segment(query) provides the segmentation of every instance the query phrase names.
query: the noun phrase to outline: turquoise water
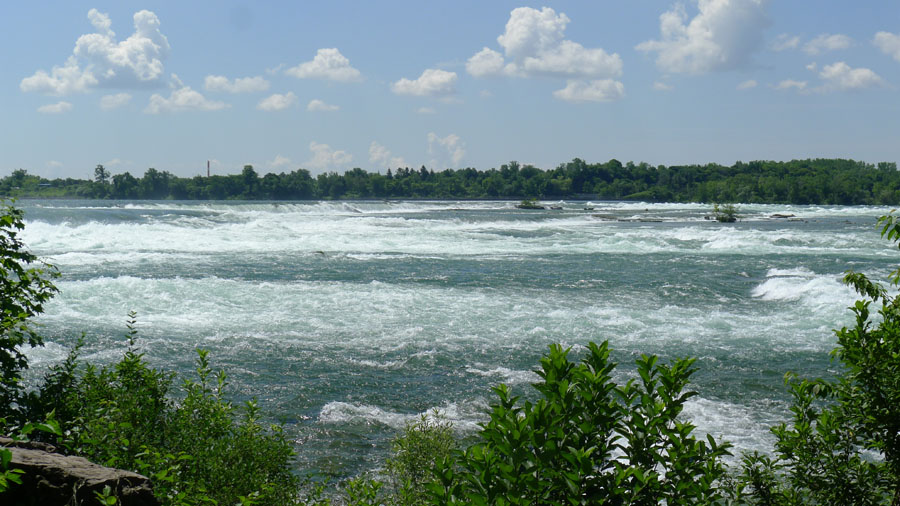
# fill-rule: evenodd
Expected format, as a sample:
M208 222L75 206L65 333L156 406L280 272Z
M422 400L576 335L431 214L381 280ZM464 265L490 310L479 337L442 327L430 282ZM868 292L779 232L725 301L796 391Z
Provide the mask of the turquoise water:
M732 441L738 450L770 448L769 426L788 417L783 377L787 370L818 377L835 372L827 353L835 346L832 329L852 323L847 308L855 297L839 280L849 267L884 279L899 257L877 234L874 220L888 208L741 205L744 221L730 225L704 220L708 205L675 204L554 202L562 210L520 211L511 202L428 202L244 203L25 201L27 245L61 269L60 292L39 320L48 345L29 352L34 377L62 358L81 332L86 332L85 361L113 362L124 351L125 316L137 310L140 345L152 364L190 373L197 348L209 349L215 365L228 370L231 390L238 400L256 396L269 416L282 422L296 444L301 468L345 476L381 465L391 438L409 420L434 409L442 410L463 437L474 432L492 398L489 387L503 381L527 396L539 358L550 343L562 342L578 354L589 341L610 340L618 364L617 378L627 380L640 353L698 357L694 388L699 392L686 411L701 431ZM769 218L774 213L795 214L794 220Z

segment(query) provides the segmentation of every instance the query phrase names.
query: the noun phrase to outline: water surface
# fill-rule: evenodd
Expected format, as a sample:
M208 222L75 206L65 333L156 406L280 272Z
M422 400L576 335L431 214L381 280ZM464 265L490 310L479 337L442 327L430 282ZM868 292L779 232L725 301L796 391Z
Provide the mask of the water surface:
M743 221L727 225L705 220L709 205L675 204L554 202L562 210L522 211L509 202L314 202L310 203L25 201L27 245L61 269L60 292L39 320L48 345L29 352L35 375L62 358L81 332L86 332L85 360L103 363L117 359L123 351L127 311L137 311L141 347L153 364L189 375L197 348L209 349L215 365L226 369L236 399L256 397L271 418L284 422L297 447L300 468L345 475L376 467L384 460L392 436L409 420L436 408L453 421L461 436L472 435L492 399L490 387L503 381L527 396L539 358L550 343L564 343L578 355L589 341L610 340L619 380L627 380L640 353L698 357L694 388L699 392L686 411L702 431L732 441L738 450L770 448L769 426L788 417L783 377L787 370L818 377L835 373L827 354L836 344L832 329L851 324L853 293L839 282L848 268L882 279L896 265L897 253L877 233L874 220L888 208L742 205ZM773 213L796 215L794 220L770 218Z

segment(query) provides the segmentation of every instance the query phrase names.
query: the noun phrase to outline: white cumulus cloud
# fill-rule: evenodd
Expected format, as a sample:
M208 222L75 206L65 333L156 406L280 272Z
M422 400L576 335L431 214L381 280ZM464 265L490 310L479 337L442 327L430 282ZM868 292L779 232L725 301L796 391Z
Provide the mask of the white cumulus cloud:
M803 51L810 55L817 55L829 51L844 49L848 48L852 43L852 39L846 35L840 34L821 34L804 44Z
M817 91L841 91L856 90L874 87L885 86L884 80L874 72L867 68L853 68L844 62L840 61L823 67L818 76L826 83ZM814 70L813 66L810 70Z
M742 82L738 84L736 88L739 90L746 90L754 88L758 86L758 82L755 80L750 79L752 80L747 80Z
M774 41L771 43L770 48L774 51L778 52L791 49L795 49L799 46L800 40L800 36L794 36L784 33L776 37Z
M436 110L434 108L428 107L419 107L415 112L419 114L435 114Z
M453 95L456 91L455 86L457 79L457 73L436 69L426 69L419 78L412 80L405 78L400 79L391 85L392 92L401 95L426 96L437 97Z
M100 106L102 110L110 110L118 108L127 104L131 100L132 96L127 93L116 93L118 94L105 95L100 100Z
M284 70L286 74L302 79L307 78L323 79L344 82L351 82L361 80L361 75L359 71L351 66L349 60L344 56L340 52L337 48L323 48L318 50L316 56L310 61L302 63L294 67Z
M291 165L292 162L290 158L284 156L280 155L276 155L274 159L268 162L269 167L276 169Z
M40 70L20 82L20 90L27 92L38 92L57 95L85 92L95 87L116 88L136 88L158 86L164 71L163 60L167 57L170 47L166 37L160 31L160 21L152 11L142 10L133 15L134 33L124 40L117 42L115 34L111 29L111 20L107 15L91 8L87 16L96 32L83 35L77 39L73 53L62 65L53 67L50 72Z
M483 77L495 75L507 74L511 75L515 73L515 66L510 66L509 70L506 70L506 64L502 54L485 46L484 48L469 59L466 64L466 69L469 74L475 77Z
M341 168L351 163L353 159L352 155L345 151L332 149L329 145L312 141L309 146L309 148L313 155L311 159L306 162L304 165L316 170L328 170Z
M576 103L589 102L604 102L617 100L624 97L624 86L621 82L611 79L589 81L573 80L568 81L566 87L562 89L554 91L553 96L564 101Z
M144 110L145 113L152 114L158 114L166 112L199 111L212 111L224 109L231 106L223 102L210 100L206 98L199 92L188 86L183 85L176 75L172 74L172 79L177 85L171 92L168 98L158 94L153 94L150 98L149 104Z
M690 20L684 6L680 3L660 16L660 39L642 42L636 46L637 50L657 53L656 63L658 68L665 72L695 74L739 68L750 63L752 55L762 45L764 29L771 23L766 8L769 0L696 0L698 13Z
M341 108L339 106L330 104L318 99L313 99L308 103L307 108L308 111L313 111L330 112L339 110Z
M372 141L369 148L369 162L380 167L394 168L407 166L407 164L402 157L393 157L391 151L384 146L375 141Z
M657 81L653 83L652 88L657 91L670 91L674 89L673 86L661 81Z
M428 153L434 156L439 156L443 158L449 157L454 166L458 166L460 162L464 157L466 152L465 148L465 144L459 136L452 133L443 138L431 131L428 135ZM438 165L437 161L433 160L431 165Z
M289 92L286 94L274 94L260 101L256 108L265 111L280 111L288 108L294 105L299 101L293 92Z
M72 110L73 106L71 103L65 101L61 101L53 104L49 104L38 107L37 111L44 114L61 114Z
M541 75L559 77L604 78L619 77L622 73L623 62L617 53L610 54L601 48L586 48L581 44L564 38L566 26L571 20L563 13L558 14L551 8L545 7L540 10L528 7L522 7L512 10L504 32L497 39L505 54L486 47L467 60L466 71L476 77L500 75L526 77Z
M261 92L269 89L270 84L267 80L260 76L240 78L230 80L224 76L210 75L205 77L205 89L209 91L218 91L232 93L242 93Z
M805 91L807 89L808 81L799 81L791 79L787 79L781 81L773 87L777 90L789 90L794 89L801 92Z
M884 53L892 57L897 61L900 62L900 34L896 34L883 31L879 31L874 37L873 44Z

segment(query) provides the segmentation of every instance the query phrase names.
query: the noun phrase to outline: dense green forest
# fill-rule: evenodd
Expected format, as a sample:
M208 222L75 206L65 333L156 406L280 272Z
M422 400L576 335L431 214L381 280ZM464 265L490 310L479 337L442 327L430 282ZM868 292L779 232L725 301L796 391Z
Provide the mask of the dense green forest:
M15 197L58 197L112 199L257 199L261 200L407 198L453 199L534 198L570 198L683 202L715 202L871 205L893 205L900 202L900 175L895 162L870 163L841 159L737 162L729 167L717 164L672 166L622 163L614 159L604 163L589 163L577 158L549 171L513 161L488 170L470 168L442 170L400 168L383 174L356 168L343 173L329 172L313 177L306 169L261 175L249 164L239 174L185 177L150 168L139 178L127 172L113 175L100 164L95 168L93 180L67 178L48 180L19 169L0 180L0 195Z

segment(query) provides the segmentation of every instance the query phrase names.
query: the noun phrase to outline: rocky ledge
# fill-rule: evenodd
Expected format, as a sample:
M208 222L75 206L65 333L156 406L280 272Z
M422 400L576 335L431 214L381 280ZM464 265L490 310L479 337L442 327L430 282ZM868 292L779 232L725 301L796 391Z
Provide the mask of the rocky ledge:
M52 445L29 442L19 442L6 438L0 438L0 446L11 450L13 456L9 467L23 469L22 484L12 486L0 499L1 504L28 506L96 504L95 492L100 492L107 486L118 499L117 506L159 506L152 492L150 480L142 475L122 470L105 467L91 462L84 458L59 454Z

